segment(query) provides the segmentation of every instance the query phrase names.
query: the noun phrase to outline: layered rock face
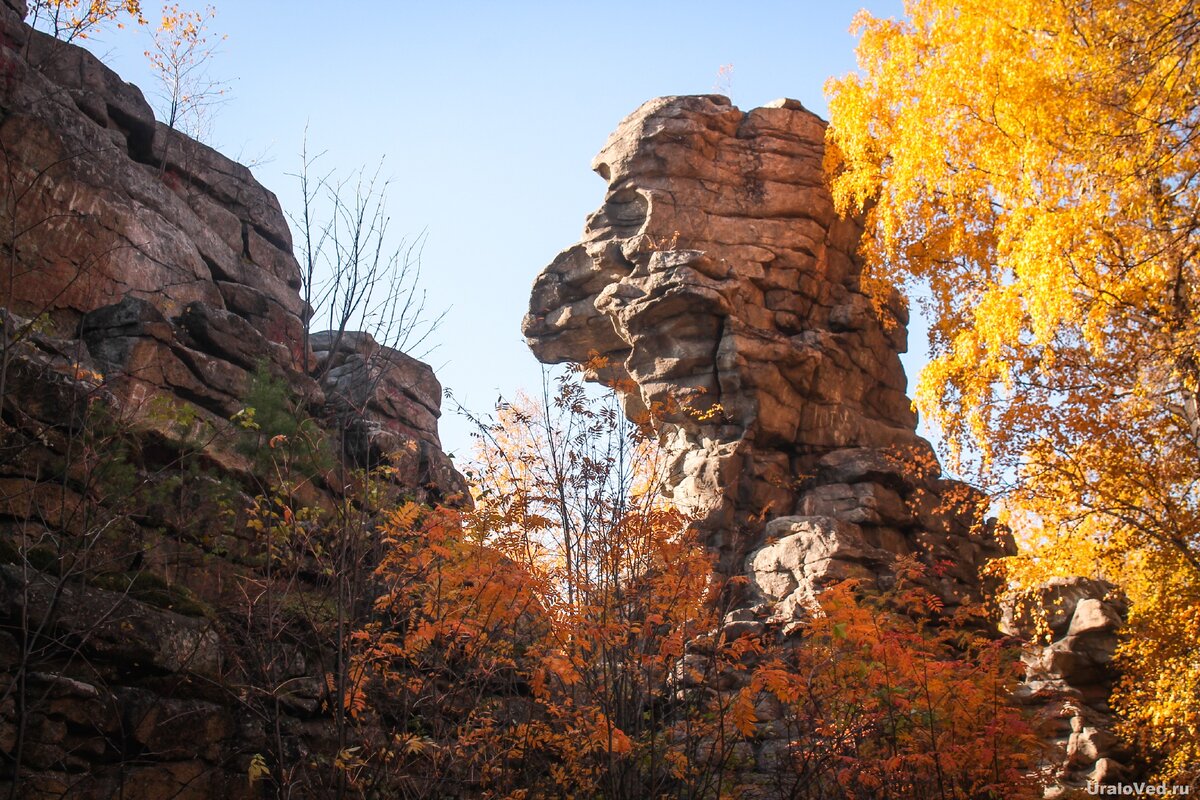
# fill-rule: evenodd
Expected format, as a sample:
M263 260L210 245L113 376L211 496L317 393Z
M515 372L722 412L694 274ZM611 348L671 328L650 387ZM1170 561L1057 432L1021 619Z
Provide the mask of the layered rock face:
M717 96L661 98L645 104L620 124L592 165L609 185L603 206L588 219L582 240L558 255L536 280L523 330L541 361L586 363L593 353L608 358L602 378L621 381L628 413L662 409L660 427L675 460L670 487L677 501L702 516L702 525L728 576L748 571L760 599L770 602L778 615L791 619L823 583L847 577L884 578L897 555L912 554L938 570L929 577L950 605L974 590L979 567L1002 548L977 520L979 497L962 485L942 480L930 446L918 436L899 356L905 343L904 327L884 328L860 284L859 224L836 215L822 177L824 122L790 99L744 113ZM891 313L906 320L900 299L891 298Z
M558 255L536 279L524 328L530 346L541 362L590 364L594 379L617 382L630 416L650 411L673 459L668 488L677 502L694 511L726 577L746 575L749 592L730 596L725 635L754 634L773 622L795 630L824 585L850 577L888 587L898 555L925 564L925 583L949 607L981 594L980 567L1012 548L1011 538L982 520L983 498L968 486L944 479L930 445L918 436L899 356L905 346L906 308L894 294L882 316L861 284L860 224L836 215L823 177L824 122L791 99L743 113L718 95L653 99L622 121L592 164L608 185L603 206L588 218L581 240ZM1108 680L1101 651L1084 646L1096 636L1112 638L1112 626L1071 634L1068 615L1059 644L1031 653L1027 698L1066 728L1052 735L1070 753L1057 778L1077 786L1085 776L1104 776L1108 721L1102 718ZM1109 624L1112 608L1095 611ZM880 316L900 321L889 328Z
M1054 779L1046 797L1062 797L1069 789L1085 789L1088 785L1128 782L1138 777L1132 768L1135 754L1112 733L1116 721L1108 700L1117 677L1112 665L1118 634L1128 609L1126 603L1111 583L1079 577L1052 579L1037 589L1006 603L1001 629L1030 643L1023 656L1026 680L1016 693L1022 703L1038 711L1047 723L1048 742L1060 756L1047 768Z
M389 495L436 502L463 493L463 481L441 450L436 429L442 390L429 367L357 333L305 334L309 310L300 295L301 277L279 202L243 166L157 122L141 94L85 51L32 31L22 23L23 2L0 3L0 403L0 790L24 797L257 797L246 777L256 755L303 766L337 752L328 673L331 641L322 639L331 604L369 605L370 538L353 540L358 595L336 595L320 559L330 544L312 519L335 519L367 469L386 465Z

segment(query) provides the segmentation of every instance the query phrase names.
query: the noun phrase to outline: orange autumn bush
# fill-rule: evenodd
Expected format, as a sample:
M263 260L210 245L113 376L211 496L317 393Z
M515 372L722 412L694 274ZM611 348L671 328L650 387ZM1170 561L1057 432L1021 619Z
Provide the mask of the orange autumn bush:
M661 489L662 458L643 430L623 420L612 396L591 397L571 374L537 407L527 402L500 407L496 421L481 426L474 510L460 511L403 506L386 517L381 528L385 553L375 573L381 590L374 619L354 633L345 685L333 692L364 740L340 764L360 790L385 784L405 787L406 796L608 797L719 796L727 753L728 698L678 690L678 665L689 644L716 626L710 558L688 526L687 516L664 501ZM714 667L735 649L710 648L704 658Z
M898 587L881 595L866 594L855 580L831 586L821 597L821 612L807 622L800 645L774 654L757 670L747 690L787 736L787 745L774 750L774 785L780 797L862 800L889 798L979 798L1011 800L1042 797L1043 787L1036 770L1044 746L1032 723L1010 698L1018 677L1017 650L988 634L979 607L967 605L946 619L931 611L927 592L913 582L924 569L911 561L900 561Z
M588 393L575 372L567 372L552 387L548 382L539 401L525 399L499 407L495 421L480 427L475 518L491 531L492 545L538 578L532 585L548 621L530 684L539 713L566 736L544 742L552 766L544 792L585 796L656 796L720 784L722 748L698 750L690 745L703 737L723 739L721 698L674 692L675 671L689 643L716 626L711 559L690 526L687 515L664 499L665 457L647 427L628 422L621 412L615 392ZM714 669L721 657L713 653L708 666Z
M465 512L405 505L387 515L381 528L385 553L375 573L380 590L373 619L354 634L339 711L351 718L360 738L337 763L363 797L386 785L404 797L609 798L1019 798L1040 795L1040 784L1028 777L1039 751L1032 731L1008 699L1015 677L1011 653L989 635L980 619L941 619L915 584L916 564L902 564L900 588L873 600L865 588L849 583L830 588L800 636L723 637L712 562L685 514L666 500L662 486L664 459L645 430L624 420L613 396L588 392L571 373L538 400L501 405L495 420L482 424L474 480L475 507Z

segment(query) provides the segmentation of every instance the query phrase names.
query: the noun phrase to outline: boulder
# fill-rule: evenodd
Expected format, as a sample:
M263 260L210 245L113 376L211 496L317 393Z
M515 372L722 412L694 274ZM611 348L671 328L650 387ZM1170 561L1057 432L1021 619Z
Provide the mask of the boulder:
M837 518L812 516L791 516L773 519L766 527L767 544L749 555L746 568L752 583L763 599L774 606L774 618L780 620L792 619L816 607L820 590L833 583L850 578L871 578L875 570L890 563L892 554L868 545L859 526Z

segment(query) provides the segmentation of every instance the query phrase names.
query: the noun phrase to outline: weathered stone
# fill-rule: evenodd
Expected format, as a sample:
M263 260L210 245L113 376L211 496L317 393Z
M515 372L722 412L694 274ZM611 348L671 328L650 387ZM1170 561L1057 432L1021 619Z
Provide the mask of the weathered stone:
M654 421L671 460L668 489L677 504L693 513L724 577L748 578L749 592L724 597L736 613L760 602L785 638L802 630L805 610L819 604L822 588L844 578L891 587L895 557L907 556L927 565L920 581L950 608L982 596L980 569L989 559L1016 551L1010 533L983 517L988 499L967 485L943 478L931 446L919 437L898 354L905 349L907 310L898 292L872 299L861 283L860 222L835 215L822 167L825 122L788 99L744 113L719 96L658 98L645 104L620 123L592 164L608 186L603 205L588 218L581 241L562 251L535 280L523 328L532 351L542 362L585 364L598 352L608 364L588 377L618 384L626 413L633 416L652 408L676 409ZM1105 681L1119 610L1080 601L1095 596L1093 583L1080 580L1054 587L1043 599L1051 603L1049 626L1061 641L1028 656L1031 674L1020 695L1030 703L1055 704L1067 693L1086 694ZM1108 742L1098 735L1075 741L1072 769L1090 769ZM726 616L724 634L758 630L759 615ZM1006 629L1031 638L1031 622L1010 611ZM699 669L698 645L680 665L679 682ZM879 299L896 325L887 325L876 310ZM1091 726L1101 732L1111 721L1097 719Z
M874 483L844 484L834 483L820 486L805 493L798 502L797 512L801 515L827 515L855 524L867 524L879 526L904 526L910 523L912 516L902 498L895 492L880 484Z
M129 796L151 798L173 798L177 800L210 800L215 797L229 796L221 773L200 761L190 759L130 769L127 774L122 776L122 788Z
M721 628L721 634L728 641L744 637L753 637L761 635L765 631L765 626L762 622L754 621L734 621L724 624Z
M217 704L195 700L182 700L135 689L119 690L125 732L160 760L185 760L197 756L211 762L219 761L222 746L235 732L231 713Z
M2 400L9 414L20 419L30 419L75 431L82 424L89 398L97 398L104 394L101 366L94 362L80 342L39 333L33 320L10 314L0 307L0 321L7 364L5 380L6 394Z
M1116 742L1116 738L1109 733L1092 726L1083 726L1077 731L1073 731L1069 739L1067 750L1068 762L1073 765L1086 765L1094 770L1103 753L1108 752Z
M300 272L280 203L241 165L157 121L141 93L87 52L27 28L23 0L0 1L0 179L7 188L0 209L6 279L0 283L0 348L4 354L0 466L0 686L23 674L25 735L16 797L250 798L261 793L245 781L250 755L282 747L289 764L329 763L337 753L325 675L329 653L316 624L331 599L315 533L355 489L356 471L327 469L341 445L355 465L394 465L380 494L425 500L466 496L463 480L441 449L437 429L442 389L427 366L352 332L320 360L307 343L311 310L299 294ZM298 511L297 535L273 552L274 533L251 523L275 494ZM263 430L244 412L250 387L262 388L259 419L308 415L300 437ZM11 691L0 702L0 749L8 756L17 746L16 708ZM358 569L366 576L379 553L370 547L371 519L365 519ZM351 605L370 609L374 587L366 583ZM0 777L0 793L10 794L11 762ZM286 580L275 571L277 557L291 559ZM267 462L294 471L285 478L268 473Z
M1075 614L1078 603L1086 599L1102 600L1111 594L1113 587L1105 582L1079 577L1050 579L1030 596L1006 605L1002 622L1005 632L1030 638L1036 635L1042 623L1053 633L1060 636L1067 633ZM1113 600L1115 610L1120 608L1120 600Z
M1113 781L1124 772L1119 759L1127 757L1126 747L1112 735L1115 723L1107 698L1115 677L1111 664L1117 644L1117 633L1123 622L1125 602L1107 582L1077 577L1052 579L1034 591L1011 600L1004 608L1002 625L1007 632L1018 635L1030 642L1022 659L1026 669L1026 681L1016 694L1017 700L1040 709L1059 709L1059 717L1070 724L1056 744L1060 751L1057 779L1059 787L1080 788L1091 782Z
M9 565L0 565L0 607L18 609L45 624L92 657L118 661L132 668L151 668L214 677L220 672L219 638L210 622L152 608L124 594L72 583L43 573L32 572Z
M912 465L923 464L936 469L937 461L932 449L925 440L917 440L908 448L880 449L876 448L849 448L834 450L820 459L817 464L821 477L831 483L852 483L867 482L887 485L900 483L891 487L898 489L908 482L918 482L939 476L925 472L906 476L902 470L912 469Z
M191 303L186 306L178 318L180 325L197 347L207 353L230 361L246 370L253 370L269 351L268 343L263 336L241 317L222 309L210 307L200 303Z
M328 331L314 334L309 338L314 354L314 371L329 401L328 410L341 428L345 453L359 466L372 467L386 464L396 468L407 485L433 488L434 496L445 498L456 497L461 501L467 497L466 484L441 449L436 420L440 417L441 386L428 366L399 351L380 345L367 333Z
M1079 600L1075 607L1068 632L1069 637L1079 636L1085 634L1115 631L1124 624L1121 616L1111 604L1106 604L1102 598L1089 597Z
M1126 774L1127 770L1120 762L1112 758L1098 758L1095 763L1093 770L1088 776L1088 783L1100 785L1110 785L1116 782Z
M793 101L743 113L718 96L660 98L645 104L621 123L592 164L609 186L603 206L589 218L581 241L563 251L535 281L524 329L530 345L541 361L585 363L593 352L609 358L603 379L623 381L625 411L679 407L657 423L675 460L670 481L674 500L697 514L725 574L738 574L751 550L768 560L762 520L793 515L822 516L887 532L870 537L913 553L906 541L919 524L941 539L925 548L932 558L951 555L961 569L936 589L961 599L976 589L976 571L997 546L977 536L971 520L942 521L950 512L923 509L936 528L925 527L909 498L944 495L930 446L917 436L899 358L904 334L885 329L860 284L859 223L835 218L821 167L824 123ZM875 576L888 572L887 558L863 562L829 557L823 581L836 575ZM765 592L781 598L814 578L760 569Z
M891 554L870 547L864 540L861 528L851 523L828 517L779 517L767 525L766 536L769 543L747 557L747 568L753 584L766 600L775 604L775 617L789 620L816 603L819 590L834 582L852 577L870 577L873 573L870 567L889 563Z

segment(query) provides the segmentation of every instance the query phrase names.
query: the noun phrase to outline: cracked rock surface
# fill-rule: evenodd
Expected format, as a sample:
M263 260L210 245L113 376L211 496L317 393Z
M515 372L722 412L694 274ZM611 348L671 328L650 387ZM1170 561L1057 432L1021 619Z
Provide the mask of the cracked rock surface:
M603 205L588 218L580 241L561 252L536 278L523 331L541 361L586 363L593 352L607 358L608 367L596 379L622 381L627 413L677 405L657 424L673 455L672 499L696 513L726 576L748 572L757 599L773 602L776 615L792 616L827 582L849 576L885 577L896 555L914 555L940 570L931 580L949 605L975 591L979 567L1004 547L978 520L978 496L964 485L943 480L930 446L918 436L899 356L905 345L905 306L896 294L886 300L899 325L884 326L861 285L860 224L836 214L823 177L824 121L790 99L744 113L719 95L652 99L620 123L591 166L608 183Z

